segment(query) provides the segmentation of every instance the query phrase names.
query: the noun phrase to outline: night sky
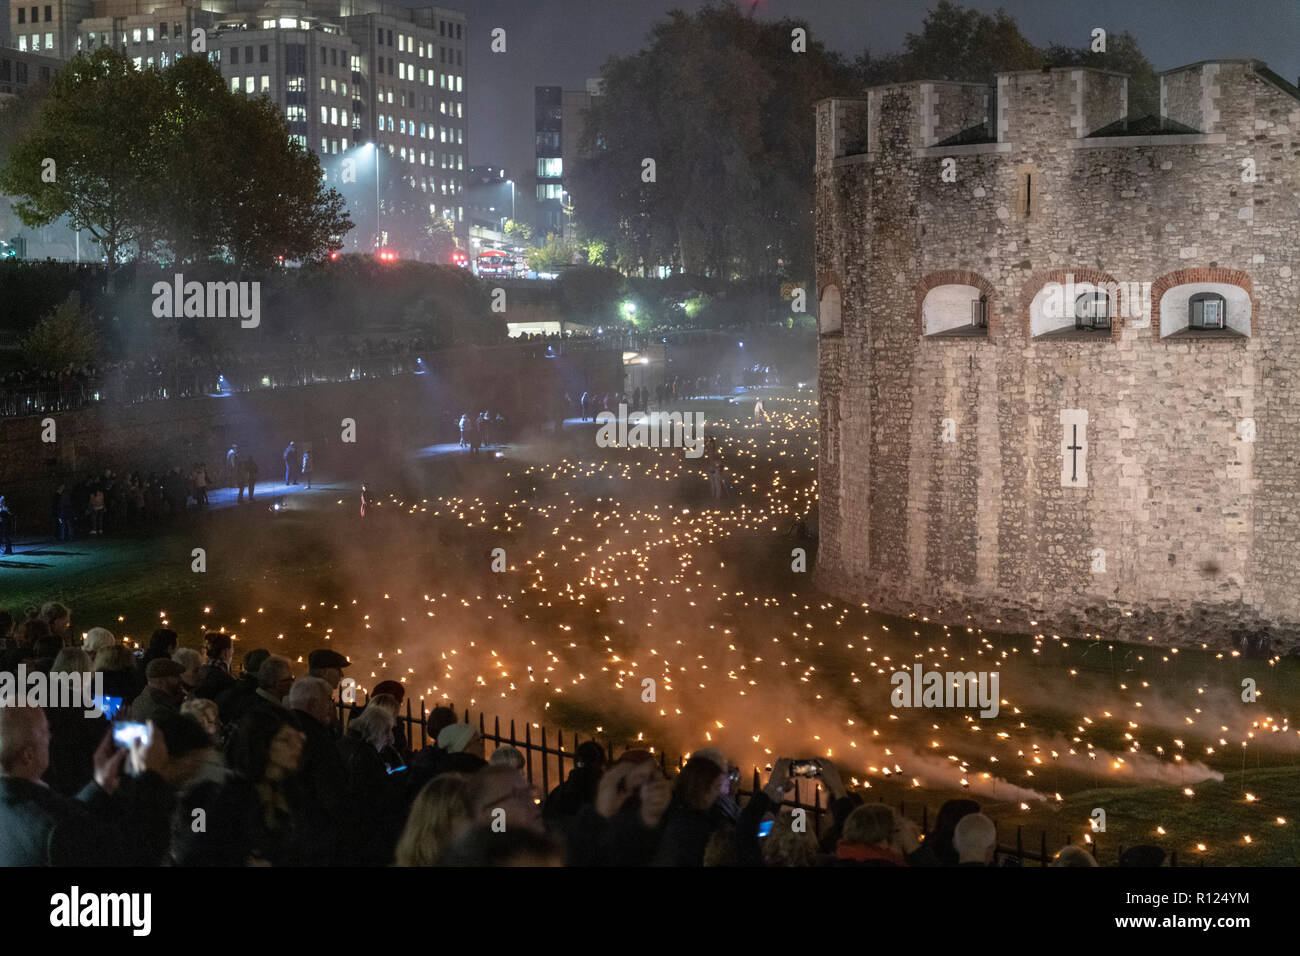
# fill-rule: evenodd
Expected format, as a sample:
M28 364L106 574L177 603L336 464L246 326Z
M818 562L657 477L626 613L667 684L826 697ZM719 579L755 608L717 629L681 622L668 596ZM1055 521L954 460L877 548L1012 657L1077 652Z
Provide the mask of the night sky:
M440 5L468 13L471 35L468 57L469 163L504 165L511 176L526 185L533 163L533 86L561 85L566 89L583 89L587 77L596 77L607 56L630 54L644 47L651 27L671 9L695 10L705 4L699 0L444 0ZM1157 71L1211 58L1259 58L1292 83L1300 76L1300 0L971 0L963 5L991 12L1002 6L1016 19L1023 33L1039 47L1054 41L1073 46L1086 45L1093 27L1132 32ZM757 17L772 19L799 17L809 21L813 36L851 59L866 47L882 54L900 49L906 33L919 30L923 16L938 0L760 0ZM489 31L498 25L508 30L508 53L488 53Z

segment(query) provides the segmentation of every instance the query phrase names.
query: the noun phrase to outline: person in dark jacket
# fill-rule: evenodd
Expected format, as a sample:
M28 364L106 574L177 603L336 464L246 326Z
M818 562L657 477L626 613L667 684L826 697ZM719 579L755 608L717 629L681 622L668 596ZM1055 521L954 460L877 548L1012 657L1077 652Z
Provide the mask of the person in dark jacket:
M663 819L672 799L672 787L650 754L633 750L622 757L600 777L594 801L582 805L566 829L567 866L648 866L654 858L663 832Z
M151 719L160 720L165 716L177 715L185 698L182 682L183 666L170 658L160 657L150 662L146 671L147 686L129 707L132 720L142 721Z
M55 792L41 780L49 765L50 728L45 712L42 708L0 707L0 867L23 866L99 866L112 864L118 861L121 842L132 837L112 826L106 814L120 782L127 751L114 749L110 736L106 735L93 755L93 779L72 799Z
M264 649L255 649L246 654L243 661L243 671L233 684L220 694L217 700L221 720L226 724L235 723L237 715L242 714L251 702L249 698L255 697L258 688L257 673L261 665L271 656L269 651Z
M578 746L574 754L574 767L568 778L555 787L547 797L543 807L543 816L549 829L567 832L568 826L584 806L594 802L605 765L605 753L596 741L588 741Z
M940 808L935 820L934 828L926 837L924 845L932 851L942 866L956 866L959 861L958 853L953 844L953 838L956 826L963 817L980 811L980 806L976 801L967 799L953 799L945 802Z
M231 662L233 654L233 641L228 635L217 632L205 633L205 662L199 670L198 682L194 692L194 696L215 701L236 682L230 671Z
M105 716L87 716L87 708L80 702L69 706L45 708L50 730L50 761L43 779L56 793L72 797L93 781L93 757L112 725ZM51 675L85 674L90 672L90 662L85 652L77 648L63 648L56 657L50 671Z
M381 705L372 703L358 716L349 721L346 733L339 739L337 747L346 775L348 817L342 830L339 849L343 861L351 865L387 865L393 862L396 843L401 830L405 805L401 788L405 782L393 780L380 752L391 744L394 719L391 711Z
M12 538L14 530L14 519L13 514L8 505L5 496L0 495L0 547L3 547L3 555L13 555Z
M334 728L334 708L329 682L317 677L305 676L295 680L289 693L288 704L305 736L302 762L299 773L304 793L304 816L315 835L313 861L317 865L347 864L352 861L340 859L338 851L340 835L349 822L348 789L348 773L339 749L339 737Z
M298 774L305 738L289 710L254 707L240 720L227 755L230 772L224 779L207 781L187 791L181 803L180 815L183 820L197 808L205 811L206 828L198 832L181 828L171 851L175 864L185 866L301 865L311 858L311 839L302 815L303 799Z
M144 676L149 664L154 660L163 657L170 659L178 646L178 634L170 628L158 628L153 632L148 646L140 662L139 667L140 673Z
M725 827L726 823L716 805L723 791L727 775L726 769L706 757L693 756L683 767L674 783L672 802L664 819L664 832L652 865L674 867L699 867L703 865L705 850L715 832Z

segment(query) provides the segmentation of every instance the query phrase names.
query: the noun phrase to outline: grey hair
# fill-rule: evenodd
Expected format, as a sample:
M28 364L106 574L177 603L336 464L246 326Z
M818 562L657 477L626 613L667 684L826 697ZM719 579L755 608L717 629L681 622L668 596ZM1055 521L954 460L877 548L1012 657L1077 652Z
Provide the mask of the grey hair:
M378 750L392 742L392 733L396 720L392 712L383 707L372 703L367 705L361 714L348 721L348 733L355 733Z
M287 657L272 655L265 660L260 666L257 673L257 681L259 688L270 690L281 680L292 675L292 664Z
M304 710L316 699L321 698L328 702L332 700L333 690L330 684L325 679L308 675L295 679L292 685L286 702L291 709Z

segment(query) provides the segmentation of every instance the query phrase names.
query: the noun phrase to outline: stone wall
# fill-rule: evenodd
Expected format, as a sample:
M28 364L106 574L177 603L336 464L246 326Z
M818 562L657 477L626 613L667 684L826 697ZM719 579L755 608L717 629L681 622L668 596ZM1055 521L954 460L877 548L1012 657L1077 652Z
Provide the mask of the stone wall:
M871 153L835 157L830 124L818 121L817 240L819 284L840 286L842 331L821 337L822 441L819 582L830 591L894 611L951 615L988 625L1169 642L1221 642L1237 629L1269 626L1288 642L1300 635L1300 478L1294 457L1300 402L1294 369L1300 356L1300 205L1300 102L1259 75L1251 61L1224 61L1170 73L1163 99L1202 135L1087 139L1088 133L1115 120L1125 92L1120 78L1090 70L1009 74L998 78L998 142L945 149L918 143L920 83L873 89ZM1115 317L1112 331L1032 338L1028 306L1040 288L1071 275L1077 281L1151 283L1146 313ZM1176 283L1234 283L1250 306L1250 336L1161 337L1159 294ZM948 283L973 284L988 296L988 332L982 336L922 336L919 309L927 290ZM1086 416L1083 483L1070 486L1063 476L1063 413ZM1032 212L1023 211L1026 169L1034 176ZM956 182L940 177L944 157L956 159ZM1245 181L1245 159L1255 161L1255 180Z

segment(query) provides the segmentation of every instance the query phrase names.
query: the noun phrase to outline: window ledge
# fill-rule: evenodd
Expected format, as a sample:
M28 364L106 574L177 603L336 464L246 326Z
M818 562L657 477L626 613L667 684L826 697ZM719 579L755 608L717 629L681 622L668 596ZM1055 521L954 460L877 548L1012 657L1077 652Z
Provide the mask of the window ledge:
M989 336L987 328L970 326L962 326L956 328L923 335L924 339L985 339Z
M1161 341L1168 342L1195 342L1206 341L1245 342L1249 341L1250 336L1232 329L1195 330L1185 327L1175 332L1161 337Z
M1073 327L1067 327L1038 334L1031 337L1031 342L1048 342L1052 343L1065 342L1088 342L1098 344L1113 342L1113 329L1104 329L1091 331L1078 329Z

